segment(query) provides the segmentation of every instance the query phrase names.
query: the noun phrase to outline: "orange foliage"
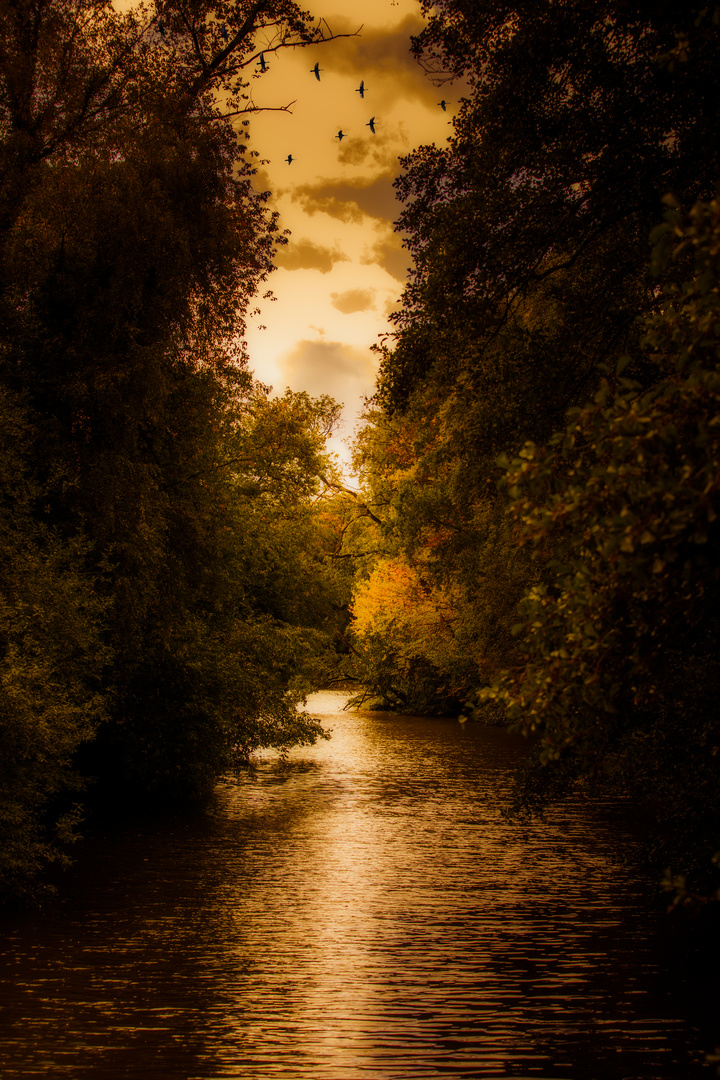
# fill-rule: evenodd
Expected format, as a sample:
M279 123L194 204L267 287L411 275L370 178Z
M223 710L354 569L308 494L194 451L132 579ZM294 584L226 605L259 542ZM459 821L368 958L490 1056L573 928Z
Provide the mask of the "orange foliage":
M351 609L354 617L354 629L360 638L369 635L386 635L406 658L423 657L436 664L455 648L453 628L457 613L457 600L446 591L430 585L423 580L421 569L411 565L401 556L379 560L368 578L357 585Z

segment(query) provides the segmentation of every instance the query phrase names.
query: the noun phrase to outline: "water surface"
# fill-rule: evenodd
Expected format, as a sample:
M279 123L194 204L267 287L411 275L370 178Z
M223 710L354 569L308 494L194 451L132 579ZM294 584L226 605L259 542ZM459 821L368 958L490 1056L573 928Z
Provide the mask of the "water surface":
M280 770L271 754L239 785L221 787L209 813L129 830L95 842L69 878L59 899L42 913L7 918L0 928L0 1059L2 1080L70 1078L74 1080L202 1080L279 1077L338 1080L445 1077L539 1077L572 1080L686 1080L709 1075L685 995L667 969L664 922L647 910L644 879L619 861L617 821L606 814L569 807L526 829L502 819L501 803L522 747L504 732L452 721L342 711L344 695L326 692L311 699L312 712L334 731L331 742L293 752L288 770Z

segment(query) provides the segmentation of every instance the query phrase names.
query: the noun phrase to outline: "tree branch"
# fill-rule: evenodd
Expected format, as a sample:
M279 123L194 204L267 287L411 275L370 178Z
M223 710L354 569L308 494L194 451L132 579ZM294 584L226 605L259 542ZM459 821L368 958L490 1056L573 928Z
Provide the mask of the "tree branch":
M242 26L224 48L219 51L206 68L193 82L186 93L189 102L194 100L221 72L225 63L243 42L247 40L256 30L262 27L255 22L258 15L271 6L271 0L258 0L250 9ZM304 48L310 45L329 43L334 40L360 35L363 23L355 32L333 34L326 22L322 20L329 32L326 37L320 30L320 23L317 28L319 35L308 40L282 40L276 45L260 50L239 65L242 69L252 63L264 52L274 53L285 48Z
M383 522L370 510L366 503L361 501L357 492L337 482L328 480L325 475L318 473L317 477L329 488L347 493L356 500L359 508L368 516L379 525L382 526Z
M296 105L297 99L295 99L286 105L274 107L268 106L259 106L252 104L242 109L225 114L220 114L212 119L228 119L243 115L269 111L280 111L291 112L292 106Z

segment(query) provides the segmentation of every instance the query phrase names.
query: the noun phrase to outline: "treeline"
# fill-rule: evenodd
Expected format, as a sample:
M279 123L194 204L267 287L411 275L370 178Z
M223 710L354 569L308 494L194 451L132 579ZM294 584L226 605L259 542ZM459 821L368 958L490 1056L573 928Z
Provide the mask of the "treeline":
M717 888L720 806L720 371L720 206L715 199L720 172L720 8L655 2L438 0L413 50L437 81L466 80L448 147L423 146L407 158L396 189L405 206L398 224L414 263L392 336L383 351L377 392L355 450L363 490L345 514L345 550L359 566L353 601L354 665L366 695L389 707L440 713L458 711L535 734L528 763L516 785L517 807L528 812L575 791L629 795L657 818L653 856L705 890Z
M253 157L241 135L258 33L275 48L321 40L323 34L294 3L278 0L233 4L175 0L121 14L101 0L9 0L0 7L0 858L0 898L34 895L42 867L66 856L87 806L103 801L123 812L198 796L258 747L313 742L322 728L294 708L332 635L336 589L324 566L328 538L316 504L329 464L324 443L337 414L333 401L290 393L276 400L250 376L242 346L243 314L268 271L279 236L276 220L252 185Z

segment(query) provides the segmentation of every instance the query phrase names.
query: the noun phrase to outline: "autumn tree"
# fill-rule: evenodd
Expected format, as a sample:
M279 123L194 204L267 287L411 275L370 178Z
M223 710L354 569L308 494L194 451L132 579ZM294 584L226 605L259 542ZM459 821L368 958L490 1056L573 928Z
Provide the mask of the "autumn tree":
M515 621L514 608L533 569L526 553L512 544L510 528L498 499L483 499L460 512L452 494L457 464L447 452L448 429L456 426L460 390L428 416L421 397L413 398L404 412L388 416L378 409L370 412L356 442L354 464L361 487L361 505L366 509L348 536L345 551L355 562L352 635L358 652L355 671L372 699L415 712L458 713L478 685L478 680L493 673L514 648L510 628Z

